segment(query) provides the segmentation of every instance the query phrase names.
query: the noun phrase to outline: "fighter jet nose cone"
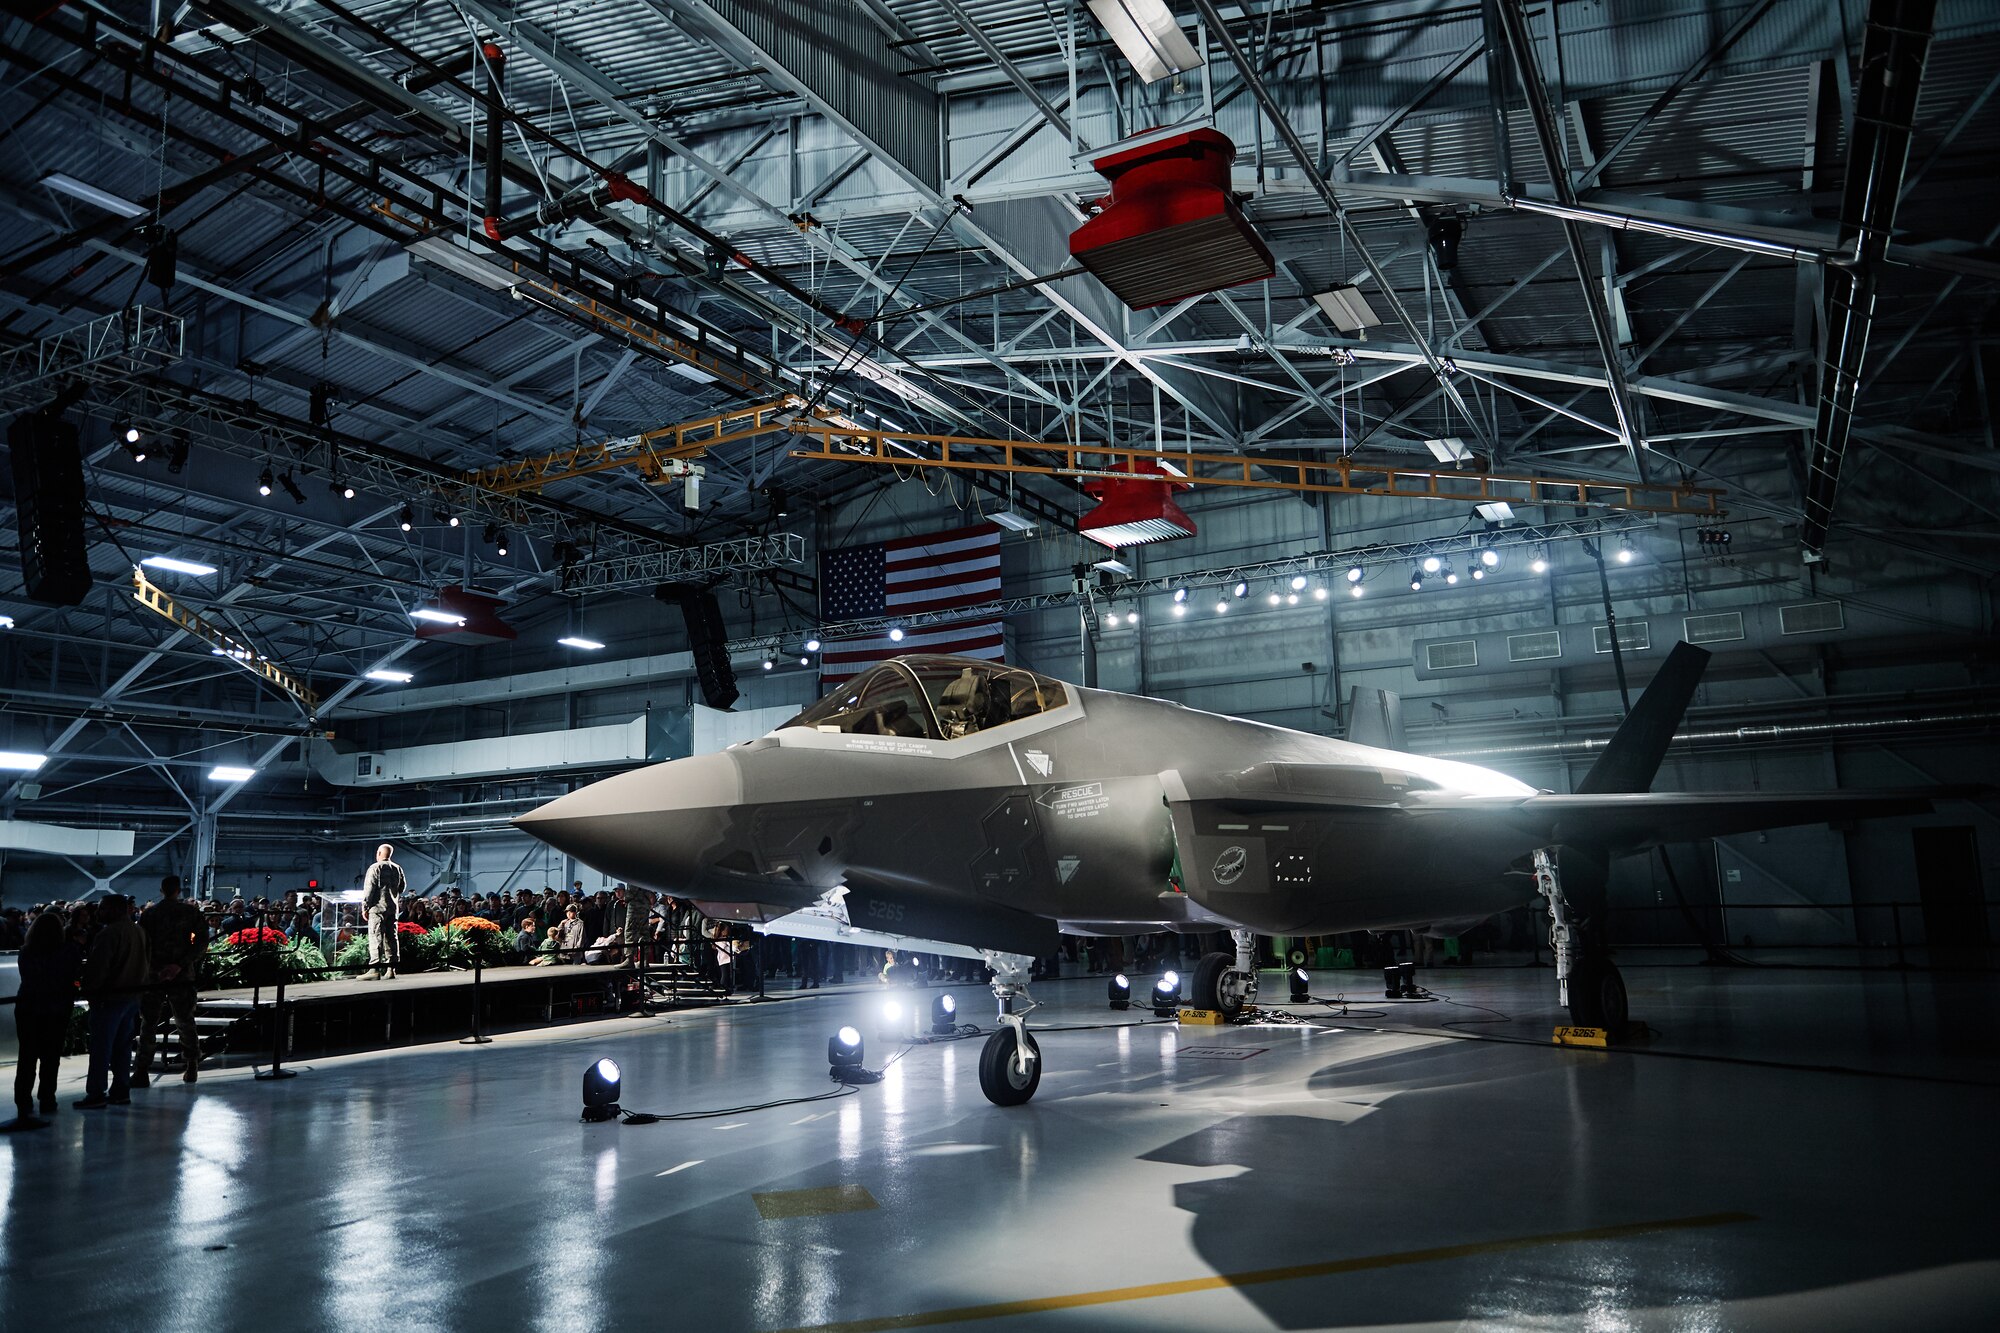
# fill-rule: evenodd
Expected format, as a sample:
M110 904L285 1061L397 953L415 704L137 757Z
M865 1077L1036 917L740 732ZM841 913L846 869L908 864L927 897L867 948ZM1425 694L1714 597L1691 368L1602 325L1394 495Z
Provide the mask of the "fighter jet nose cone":
M742 801L742 779L734 756L714 754L661 763L596 782L514 818L513 825L552 847L612 876L671 892L712 855L727 826L728 812Z

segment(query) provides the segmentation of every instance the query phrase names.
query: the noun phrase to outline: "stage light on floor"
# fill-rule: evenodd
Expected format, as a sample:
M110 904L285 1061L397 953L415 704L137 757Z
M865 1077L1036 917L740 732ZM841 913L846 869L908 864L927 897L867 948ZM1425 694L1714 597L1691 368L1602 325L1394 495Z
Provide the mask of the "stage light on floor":
M1178 1012L1180 1000L1179 991L1180 980L1177 973L1170 970L1163 974L1157 981L1153 990L1152 1003L1156 1016L1164 1017L1172 1016Z
M1385 998L1396 999L1401 997L1401 983L1399 967L1391 963L1383 968L1383 981Z
M933 1035L948 1035L956 1031L956 1000L950 993L944 993L934 998L931 1007L931 1031Z
M1118 973L1109 981L1107 989L1110 1009L1123 1011L1129 1008L1131 993L1130 979L1124 973Z
M621 1082L621 1074L618 1064L610 1058L600 1058L587 1068L583 1082L583 1106L582 1119L587 1122L598 1122L614 1118L621 1112L618 1104Z
M893 1028L901 1019L902 1013L900 1004L894 1000L889 1000L884 1002L881 1008L881 1016L885 1027Z
M1305 968L1295 966L1289 970L1289 998L1291 1002L1298 1003L1310 1000L1309 985L1309 976Z
M863 1040L858 1030L851 1025L842 1027L828 1040L827 1055L831 1075L835 1077L861 1072L864 1052Z

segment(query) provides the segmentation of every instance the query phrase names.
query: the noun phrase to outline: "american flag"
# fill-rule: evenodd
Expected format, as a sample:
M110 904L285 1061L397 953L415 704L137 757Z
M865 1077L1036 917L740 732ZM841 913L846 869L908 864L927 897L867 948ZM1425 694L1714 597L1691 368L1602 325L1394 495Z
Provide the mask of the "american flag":
M980 605L997 599L1000 592L1000 530L989 524L979 525L824 552L820 561L821 611L824 621L899 617ZM834 687L887 657L908 653L948 653L999 661L1004 657L1004 634L999 620L972 620L908 629L902 642L892 642L886 634L826 641L821 655L824 685Z

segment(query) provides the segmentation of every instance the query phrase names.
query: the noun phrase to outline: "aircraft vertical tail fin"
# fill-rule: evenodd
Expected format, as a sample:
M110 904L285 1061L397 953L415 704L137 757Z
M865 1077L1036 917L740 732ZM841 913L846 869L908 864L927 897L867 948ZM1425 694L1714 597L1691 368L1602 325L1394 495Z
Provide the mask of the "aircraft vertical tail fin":
M1612 737L1605 750L1576 789L1577 795L1627 793L1642 793L1648 791L1712 654L1684 641L1676 645L1661 668Z

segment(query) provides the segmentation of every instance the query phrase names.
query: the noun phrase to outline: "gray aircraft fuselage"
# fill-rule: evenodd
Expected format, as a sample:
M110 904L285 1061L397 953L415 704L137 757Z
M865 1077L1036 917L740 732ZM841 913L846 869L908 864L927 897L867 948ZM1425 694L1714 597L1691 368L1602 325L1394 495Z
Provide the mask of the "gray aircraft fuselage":
M1533 884L1519 873L1542 837L1497 818L1427 818L1432 813L1465 815L1467 800L1529 797L1535 789L1493 770L1358 745L1134 696L1035 679L1062 702L1030 716L987 721L961 736L932 691L930 714L914 723L893 709L835 711L832 723L796 723L717 753L662 763L597 782L516 820L525 831L612 877L706 904L742 904L732 915L770 921L842 888L853 925L888 933L1003 948L1054 922L1075 933L1248 928L1269 934L1307 934L1476 920L1527 901ZM992 665L929 657L932 672L964 666L994 673Z

